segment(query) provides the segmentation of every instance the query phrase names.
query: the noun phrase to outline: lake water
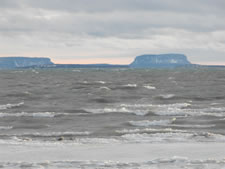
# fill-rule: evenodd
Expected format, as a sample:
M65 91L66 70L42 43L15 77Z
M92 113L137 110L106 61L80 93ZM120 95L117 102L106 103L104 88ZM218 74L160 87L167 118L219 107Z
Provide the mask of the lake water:
M120 69L54 69L0 70L0 168L111 168L155 168L192 168L196 169L203 168L225 168L225 154L224 150L225 144L225 69L207 68L197 69L170 69L166 70L148 69L144 70Z

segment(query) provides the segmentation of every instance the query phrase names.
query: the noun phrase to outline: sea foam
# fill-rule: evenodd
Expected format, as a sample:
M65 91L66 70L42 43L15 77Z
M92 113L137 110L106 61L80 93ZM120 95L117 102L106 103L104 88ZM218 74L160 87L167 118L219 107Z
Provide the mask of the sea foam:
M105 107L107 108L97 109L84 109L85 111L95 114L101 114L116 113L125 113L138 115L143 116L147 114L148 114L148 110L135 110L129 109L125 107L119 107L109 108Z
M13 126L0 126L0 130L8 130L13 129Z
M173 123L176 119L177 118L172 118L174 119L166 120L155 120L151 121L147 120L139 121L129 121L129 125L130 124L134 126L144 127L153 126L166 126Z
M16 107L20 107L20 106L24 105L24 102L19 102L21 103L14 104L10 104L0 105L0 110L4 110Z
M156 89L156 87L149 85L143 85L143 87L147 89L154 90Z
M2 113L1 111L0 116L1 117L53 117L61 115L69 115L69 113L63 113L47 112L43 112L29 113L25 112L15 113Z

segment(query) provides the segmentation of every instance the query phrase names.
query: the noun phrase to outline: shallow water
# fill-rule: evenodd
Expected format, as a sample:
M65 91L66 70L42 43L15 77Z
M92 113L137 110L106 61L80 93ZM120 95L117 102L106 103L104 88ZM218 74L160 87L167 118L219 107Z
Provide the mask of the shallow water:
M5 145L18 146L24 146L24 152L30 146L54 146L58 145L67 146L73 145L80 146L90 145L92 146L116 144L130 145L155 144L181 144L185 143L192 144L217 144L224 143L225 139L225 107L224 103L225 99L225 69L205 68L199 69L142 70L120 69L60 69L38 70L0 71L0 147ZM92 162L88 163L83 161L79 162L73 159L68 162L52 161L47 165L41 165L42 168L56 168L62 165L68 168L146 168L150 166L153 168L177 168L188 165L189 168L214 168L218 168L224 166L223 155L217 162L204 159L200 162L193 159L177 160L179 164L174 165L174 157L170 156L166 157L166 163L160 157L156 165L150 164L146 162L140 163L130 163L126 164L113 161L109 164L103 161L103 165L96 161L92 166ZM5 159L0 165L2 168L22 168L21 165L28 165L28 168L37 168L43 162L37 161L26 161L10 163L10 159ZM0 153L2 157L5 153ZM173 162L170 163L171 158Z

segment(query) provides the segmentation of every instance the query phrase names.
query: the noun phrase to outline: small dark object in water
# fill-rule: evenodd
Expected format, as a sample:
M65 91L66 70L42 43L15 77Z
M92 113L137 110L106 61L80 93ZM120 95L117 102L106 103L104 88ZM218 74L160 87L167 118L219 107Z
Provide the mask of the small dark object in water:
M61 137L56 140L58 141L63 141L64 139L64 137Z

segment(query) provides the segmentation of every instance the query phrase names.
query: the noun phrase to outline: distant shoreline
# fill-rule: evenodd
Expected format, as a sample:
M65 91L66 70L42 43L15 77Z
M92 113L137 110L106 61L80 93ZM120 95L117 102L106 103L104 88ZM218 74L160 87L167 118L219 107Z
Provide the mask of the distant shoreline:
M205 65L193 64L189 62L186 56L182 54L175 54L171 53L173 54L149 54L137 56L131 64L124 65L122 64L68 64L56 64L52 62L50 58L42 57L44 58L38 57L0 57L0 69L17 69L38 68L136 68L140 69L153 68L161 69L168 68L192 68L205 67L224 68L225 66L221 65Z

